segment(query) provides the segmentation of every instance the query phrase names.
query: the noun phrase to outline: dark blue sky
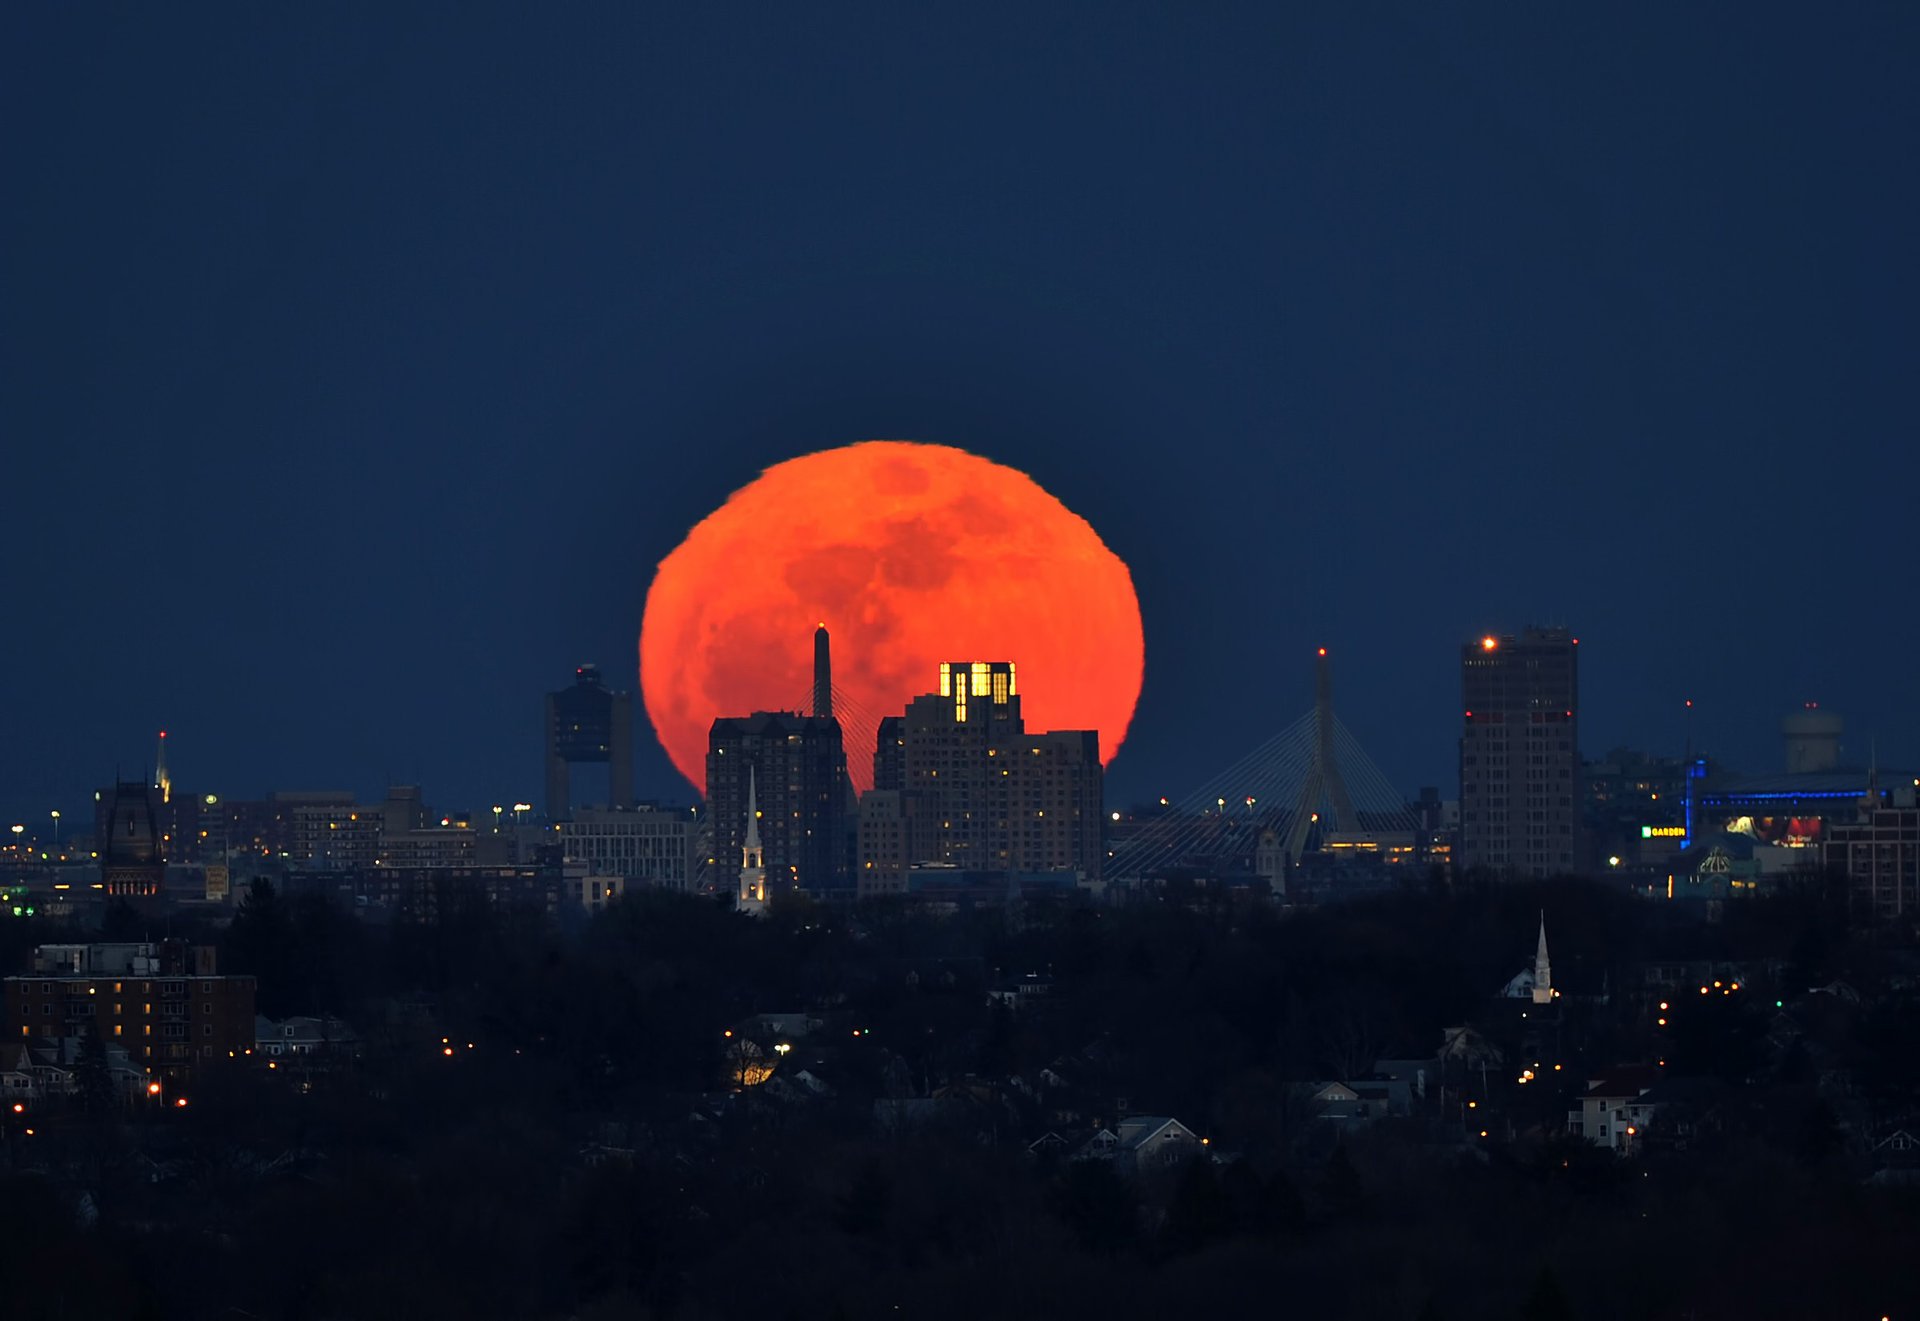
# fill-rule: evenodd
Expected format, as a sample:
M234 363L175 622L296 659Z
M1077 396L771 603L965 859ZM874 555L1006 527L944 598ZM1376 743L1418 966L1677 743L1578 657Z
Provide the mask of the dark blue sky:
M149 757L153 729L172 729L178 781L234 795L419 779L437 807L537 797L539 694L591 658L627 684L651 569L692 523L769 462L870 436L947 441L1025 469L1097 527L1134 570L1146 618L1147 686L1109 791L1117 800L1190 788L1310 705L1312 646L1334 647L1343 717L1397 783L1454 785L1458 644L1484 630L1563 620L1582 637L1584 744L1680 748L1680 699L1695 696L1701 743L1754 770L1778 763L1777 718L1807 697L1843 711L1860 757L1920 761L1911 685L1916 333L1920 9L1910 5L1507 7L1462 15L1410 7L1096 4L1068 6L461 6L7 7L0 15L0 230L6 640L0 810L31 820ZM643 730L641 792L688 795Z

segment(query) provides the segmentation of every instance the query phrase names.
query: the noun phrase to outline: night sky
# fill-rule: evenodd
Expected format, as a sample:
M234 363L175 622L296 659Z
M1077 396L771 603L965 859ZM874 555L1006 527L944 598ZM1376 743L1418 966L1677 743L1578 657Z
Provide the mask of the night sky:
M1484 9L1106 3L1082 5L405 6L6 7L0 14L0 419L6 500L1 810L31 822L150 760L153 730L169 728L177 783L231 795L419 781L436 808L540 798L539 695L591 659L627 688L649 575L690 525L773 461L872 436L945 441L1023 469L1092 523L1133 569L1145 619L1148 674L1133 734L1108 781L1113 802L1192 788L1310 705L1314 646L1334 649L1341 715L1396 783L1455 791L1459 643L1484 631L1563 621L1582 639L1583 746L1681 750L1684 697L1693 696L1699 745L1753 771L1779 765L1778 717L1810 697L1844 713L1856 759L1920 762L1912 689L1916 335L1920 6L1501 6ZM639 792L692 798L643 728Z

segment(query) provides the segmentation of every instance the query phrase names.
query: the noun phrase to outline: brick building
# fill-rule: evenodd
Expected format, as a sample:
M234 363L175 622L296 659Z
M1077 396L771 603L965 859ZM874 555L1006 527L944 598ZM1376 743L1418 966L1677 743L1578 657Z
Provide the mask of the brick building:
M90 1036L125 1049L132 1064L171 1080L184 1080L196 1069L247 1053L254 1040L255 978L216 974L214 948L170 942L40 946L34 951L33 972L4 979L4 1039L37 1045Z

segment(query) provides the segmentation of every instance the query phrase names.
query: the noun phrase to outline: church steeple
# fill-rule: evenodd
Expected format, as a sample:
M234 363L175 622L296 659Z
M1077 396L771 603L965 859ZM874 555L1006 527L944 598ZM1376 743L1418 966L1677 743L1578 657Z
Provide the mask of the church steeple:
M749 783L737 905L740 910L756 914L764 914L766 897L764 854L758 825L759 815L754 767L749 763Z
M1549 952L1543 910L1541 914L1534 968L1534 983L1532 991L1532 1001L1538 1005L1550 1004L1553 998Z

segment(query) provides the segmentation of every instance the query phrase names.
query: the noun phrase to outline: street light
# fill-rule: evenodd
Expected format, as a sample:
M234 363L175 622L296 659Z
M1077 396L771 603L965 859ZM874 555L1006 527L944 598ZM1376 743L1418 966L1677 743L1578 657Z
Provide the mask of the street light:
M53 824L54 848L57 854L59 847L59 825L61 818L61 813L57 808L49 812Z
M495 822L494 833L500 833L501 823L501 818L504 808L500 805L493 805L491 810L495 818Z

